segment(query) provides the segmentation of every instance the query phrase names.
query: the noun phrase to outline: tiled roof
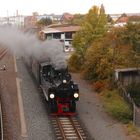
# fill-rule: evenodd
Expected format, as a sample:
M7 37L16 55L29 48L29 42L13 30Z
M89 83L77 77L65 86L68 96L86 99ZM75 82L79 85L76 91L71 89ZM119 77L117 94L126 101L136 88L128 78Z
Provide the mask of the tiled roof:
M60 30L62 32L77 31L80 29L80 26L67 26L65 27L55 27L55 29Z
M115 69L116 72L123 72L132 71L136 71L140 70L140 68L125 68L121 69Z
M128 22L129 18L130 17L121 17L116 21L119 22Z
M42 30L42 32L47 33L55 33L62 32L54 28L44 28L46 29Z
M41 30L45 33L49 33L62 32L74 32L79 30L80 28L80 26L74 26L70 25L72 26L63 26L65 27L59 26L61 27L57 26L59 27L50 28L46 28L43 30Z

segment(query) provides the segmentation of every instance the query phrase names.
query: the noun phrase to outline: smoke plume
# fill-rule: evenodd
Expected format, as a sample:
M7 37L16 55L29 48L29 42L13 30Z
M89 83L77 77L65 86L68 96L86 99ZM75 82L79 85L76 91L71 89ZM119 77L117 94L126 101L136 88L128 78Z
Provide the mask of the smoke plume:
M62 43L56 40L49 40L43 41L43 42L38 39L36 34L32 34L27 32L26 33L14 27L5 26L1 26L3 27L0 27L0 44L6 48L10 49L15 55L19 57L22 56L24 57L33 55L35 57L38 59L43 58L49 58L55 67L60 68L66 67L66 59L67 55L63 52L63 47Z

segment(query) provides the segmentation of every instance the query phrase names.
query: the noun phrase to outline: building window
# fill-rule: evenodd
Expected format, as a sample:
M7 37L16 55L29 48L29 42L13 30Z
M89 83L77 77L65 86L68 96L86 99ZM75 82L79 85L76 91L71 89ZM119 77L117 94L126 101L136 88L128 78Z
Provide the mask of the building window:
M65 34L65 38L68 39L72 39L72 32L66 32Z
M54 33L53 36L54 39L61 39L61 34L59 33Z

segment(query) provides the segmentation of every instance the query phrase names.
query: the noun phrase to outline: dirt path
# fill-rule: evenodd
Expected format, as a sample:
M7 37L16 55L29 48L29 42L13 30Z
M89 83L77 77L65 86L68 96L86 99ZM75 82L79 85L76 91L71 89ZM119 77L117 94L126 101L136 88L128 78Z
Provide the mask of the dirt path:
M77 110L80 117L88 131L95 140L132 140L126 133L124 130L124 129L123 125L116 121L106 114L98 98L96 93L94 93L92 89L88 83L80 78L79 74L72 74L73 80L78 83L80 91L80 100L77 104Z

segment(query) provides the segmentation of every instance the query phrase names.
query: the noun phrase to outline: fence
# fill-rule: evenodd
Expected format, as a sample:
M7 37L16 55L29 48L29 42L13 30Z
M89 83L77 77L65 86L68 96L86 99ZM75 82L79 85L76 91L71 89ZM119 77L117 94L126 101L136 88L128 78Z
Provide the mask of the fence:
M138 127L140 127L140 110L135 104L132 98L131 99L129 92L128 94L126 90L120 82L118 82L118 86L119 92L120 94L129 105L133 111L133 124L137 126Z

